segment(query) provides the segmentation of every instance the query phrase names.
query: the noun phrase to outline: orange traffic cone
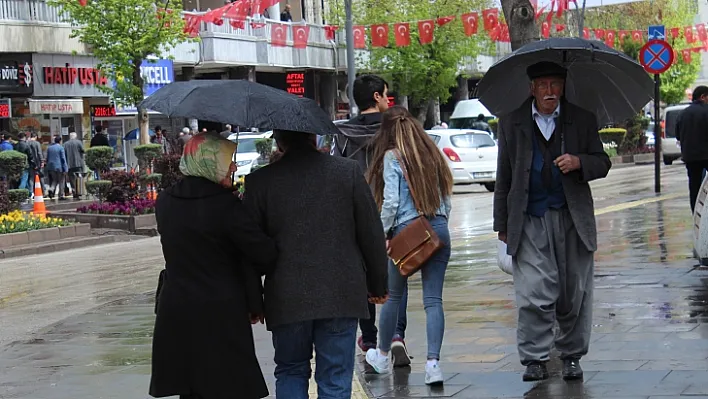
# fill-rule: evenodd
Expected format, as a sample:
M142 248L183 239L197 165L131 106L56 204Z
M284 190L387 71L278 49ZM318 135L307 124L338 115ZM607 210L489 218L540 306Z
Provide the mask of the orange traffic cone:
M43 192L39 174L35 174L34 198L33 205L33 213L37 215L46 215L46 209L43 197Z

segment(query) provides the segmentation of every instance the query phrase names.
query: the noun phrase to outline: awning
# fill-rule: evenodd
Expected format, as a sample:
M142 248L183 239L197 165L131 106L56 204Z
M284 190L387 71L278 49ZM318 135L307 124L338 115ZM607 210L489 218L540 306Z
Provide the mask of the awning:
M134 129L129 132L125 135L124 140L137 140L139 136L139 127L138 129ZM155 136L155 132L153 130L149 130L149 136L151 137Z
M48 100L28 99L30 112L32 114L48 114L69 115L82 114L84 113L83 100L79 99L52 99Z

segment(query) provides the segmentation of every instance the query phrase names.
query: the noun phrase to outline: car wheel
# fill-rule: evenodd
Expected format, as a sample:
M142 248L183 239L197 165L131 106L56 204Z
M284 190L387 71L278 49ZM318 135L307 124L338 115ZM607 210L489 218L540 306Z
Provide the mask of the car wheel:
M484 187L490 192L494 192L495 188L495 183L483 183Z
M670 158L664 157L663 160L665 165L672 165L674 161L674 160Z

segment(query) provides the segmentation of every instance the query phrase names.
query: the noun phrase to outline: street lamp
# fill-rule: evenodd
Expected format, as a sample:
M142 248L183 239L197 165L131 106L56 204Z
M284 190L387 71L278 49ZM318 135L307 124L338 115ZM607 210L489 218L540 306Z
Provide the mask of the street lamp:
M353 89L355 78L354 42L353 29L352 4L352 0L344 0L345 5L346 23L345 21L346 39L347 76L348 80L347 89L347 96L349 101L350 113L350 117L353 117L355 112L356 106L353 95Z

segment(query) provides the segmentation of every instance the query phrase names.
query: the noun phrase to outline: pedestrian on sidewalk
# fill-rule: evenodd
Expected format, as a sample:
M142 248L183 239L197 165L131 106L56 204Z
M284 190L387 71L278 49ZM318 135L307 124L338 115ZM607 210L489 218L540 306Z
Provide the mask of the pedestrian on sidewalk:
M74 131L69 134L69 140L64 144L64 148L66 155L69 169L68 172L68 179L73 189L73 195L74 199L80 199L80 193L81 191L79 187L80 181L80 174L84 173L85 167L83 142L77 139L77 135Z
M158 297L152 355L152 374L149 393L154 397L179 396L183 399L243 398L252 399L268 396L268 390L256 356L251 325L262 319L263 310L260 275L271 270L277 257L277 248L247 212L233 190L232 175L237 169L232 160L236 145L215 135L200 134L188 143L182 156L180 170L185 177L176 184L161 192L156 202L156 220L166 264Z
M27 134L21 131L18 135L18 142L16 146L17 151L26 155L28 167L23 172L21 176L18 188L21 189L26 189L32 191L34 181L29 182L30 172L34 168L31 150L28 142L27 141Z
M103 131L103 125L95 125L95 133L93 137L90 142L90 148L101 146L110 146L109 140L107 135Z
M316 135L296 132L275 130L274 136L282 157L277 161L248 175L245 184L245 201L269 236L274 237L280 254L274 271L266 275L264 296L266 325L272 333L275 356L276 398L281 399L307 399L313 349L316 355L316 380L319 398L347 399L351 397L355 356L357 321L369 317L367 298L374 303L383 303L386 298L387 258L383 230L370 189L357 163L318 152L316 145Z
M41 143L39 142L37 133L33 132L30 135L29 145L31 153L32 163L32 169L30 172L29 180L32 188L30 189L31 197L34 198L34 192L35 176L40 175L40 184L44 193L45 187L43 170L45 166L45 160L42 149Z
M59 200L66 200L64 188L66 175L68 171L68 166L65 151L61 144L62 140L61 136L58 135L54 137L54 142L47 148L47 170L50 176L51 184L50 182L49 198L53 199L55 194L58 195Z
M561 334L555 340L555 348L560 351L563 362L563 378L567 380L584 378L579 361L588 351L592 325L593 271L593 253L597 250L596 223L589 181L606 177L611 165L600 139L595 115L563 99L566 69L552 62L538 62L527 69L532 95L520 108L499 120L498 139L499 151L494 202L494 228L500 240L508 244L507 251L513 258L513 273L518 313L517 341L521 364L526 366L523 381L535 381L549 378L546 365L555 338L553 328L557 320Z
M13 150L13 146L11 142L10 141L10 137L9 133L4 133L0 135L0 152L5 151Z
M394 237L421 215L426 216L444 246L421 266L424 309L426 313L427 357L425 383L431 385L443 383L443 376L439 363L445 325L442 296L445 275L451 251L448 224L450 214L453 182L451 171L439 150L417 119L403 107L395 106L384 113L381 127L373 143L374 153L368 177L379 209L384 231L390 239ZM393 262L389 260L389 301L383 306L380 316L378 349L370 349L366 355L366 360L378 374L390 371L389 351L395 365L397 356L408 356L396 351L392 343L400 310L400 303L406 290L407 277L402 276Z
M355 80L353 89L355 102L362 110L359 115L342 124L337 125L341 133L333 138L331 154L335 156L344 157L357 161L365 175L369 169L373 155L373 149L372 142L381 125L381 116L388 108L388 83L377 75L362 75ZM359 325L362 333L357 342L361 351L365 353L370 349L377 347L376 304L369 303L369 318L360 320ZM407 304L407 284L400 304L399 317L394 338L396 349L407 356L397 356L395 366L404 366L410 364L410 359L407 355L404 343L407 320L406 316Z
M690 198L691 211L694 212L696 200L703 180L703 171L708 169L708 134L706 133L708 128L708 86L699 86L694 89L692 99L692 103L679 114L676 124L676 138L680 143L682 157L687 169Z

